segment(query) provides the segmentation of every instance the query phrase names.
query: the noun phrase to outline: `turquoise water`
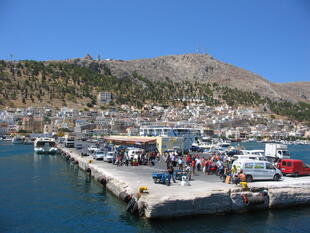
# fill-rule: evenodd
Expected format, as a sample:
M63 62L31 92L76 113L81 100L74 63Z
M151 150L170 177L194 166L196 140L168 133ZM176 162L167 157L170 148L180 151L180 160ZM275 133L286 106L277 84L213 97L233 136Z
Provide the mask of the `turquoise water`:
M149 221L131 216L125 210L125 205L95 182L83 172L60 156L44 155L34 155L32 146L20 145L0 144L0 233L9 233L14 232L19 233L80 232L202 232L310 232L310 208L295 208L239 214L232 214L181 218L156 221ZM296 145L288 147L295 158L301 158L310 163L310 146L301 146ZM263 148L264 144L247 144L247 148Z

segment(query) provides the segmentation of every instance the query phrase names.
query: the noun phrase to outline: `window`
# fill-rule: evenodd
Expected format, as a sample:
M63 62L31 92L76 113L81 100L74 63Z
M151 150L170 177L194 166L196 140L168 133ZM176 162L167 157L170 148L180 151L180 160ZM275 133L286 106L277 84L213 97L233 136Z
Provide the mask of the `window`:
M286 161L282 161L282 166L286 166Z
M255 163L255 169L263 169L264 167L264 163Z
M287 164L288 167L291 167L292 165L291 161L290 163L289 161Z
M268 163L266 163L266 168L269 169L274 169L274 166L272 164Z
M253 163L245 163L244 169L245 168L249 169L253 168Z

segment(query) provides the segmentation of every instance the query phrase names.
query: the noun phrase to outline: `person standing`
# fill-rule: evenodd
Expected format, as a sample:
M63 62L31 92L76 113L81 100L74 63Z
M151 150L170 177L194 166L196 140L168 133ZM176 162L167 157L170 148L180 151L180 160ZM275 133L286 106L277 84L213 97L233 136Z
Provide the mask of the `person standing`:
M202 157L201 161L201 165L203 173L206 174L206 161L204 157Z
M186 163L189 167L191 164L190 165L191 162L191 156L188 154L186 157Z
M179 157L178 162L179 171L180 170L184 169L183 168L183 161L182 157Z
M235 183L237 185L241 182L246 182L246 178L245 173L244 175L242 168L239 172L236 180Z
M195 174L196 162L194 158L193 157L191 164L192 172L193 170L193 174L195 177Z
M187 165L186 165L185 169L186 173L186 180L189 181L191 180L191 175L192 171L191 170L191 166Z
M197 169L197 171L201 171L201 160L199 156L197 154L195 161Z
M174 169L172 164L169 164L167 170L172 179L175 184L176 182L174 175Z

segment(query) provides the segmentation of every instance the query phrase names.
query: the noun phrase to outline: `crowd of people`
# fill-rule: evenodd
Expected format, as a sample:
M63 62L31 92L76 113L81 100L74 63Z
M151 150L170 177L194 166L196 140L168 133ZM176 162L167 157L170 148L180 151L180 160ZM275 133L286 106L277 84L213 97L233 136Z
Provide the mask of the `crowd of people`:
M159 167L166 166L167 171L171 176L173 182L177 182L175 178L176 172L181 172L182 174L186 174L186 178L189 182L195 174L196 176L199 172L205 175L216 175L220 177L223 182L227 181L225 177L230 176L229 182L237 184L241 181L241 182L246 180L245 176L242 171L238 170L236 166L233 166L233 158L225 153L214 153L207 155L189 153L185 154L179 153L175 151L169 152L164 152L162 155L158 152L148 152L134 153L129 156L128 151L124 150L117 151L113 164L120 166L142 166L140 165L149 166L154 166L158 163Z
M121 165L130 166L136 166L141 165L154 166L156 161L158 161L159 160L160 154L155 152L151 152L145 153L146 152L138 153L134 153L131 155L130 155L125 151L127 150L121 150L116 153L115 160L113 163L118 166L123 166Z
M246 181L246 178L242 170L238 170L238 168L234 165L233 167L233 161L232 157L224 153L220 154L213 153L207 156L202 156L198 154L190 154L182 155L175 152L168 153L164 153L163 157L167 166L167 170L172 176L174 182L175 180L172 172L176 166L179 171L183 171L187 174L186 179L191 181L191 177L196 175L198 171L201 172L205 175L216 175L220 177L223 182L225 181L227 176L231 177L228 182L236 184Z

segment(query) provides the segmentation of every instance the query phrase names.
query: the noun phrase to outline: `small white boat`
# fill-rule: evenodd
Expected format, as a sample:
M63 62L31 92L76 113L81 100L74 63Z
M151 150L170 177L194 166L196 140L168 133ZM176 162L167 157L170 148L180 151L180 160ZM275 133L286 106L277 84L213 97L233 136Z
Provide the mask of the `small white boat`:
M12 138L10 137L2 137L1 139L0 137L0 141L4 142L2 143L7 143L12 142Z
M23 144L24 142L24 140L21 136L17 135L13 137L12 140L12 144Z
M51 138L36 138L36 139L34 143L34 150L36 153L43 154L54 154L58 152L58 150L56 146L56 142L55 139Z

